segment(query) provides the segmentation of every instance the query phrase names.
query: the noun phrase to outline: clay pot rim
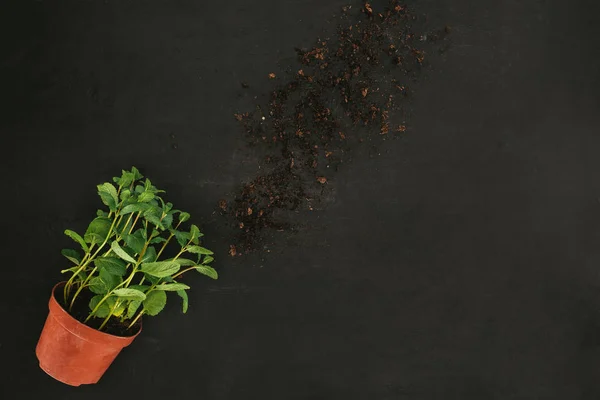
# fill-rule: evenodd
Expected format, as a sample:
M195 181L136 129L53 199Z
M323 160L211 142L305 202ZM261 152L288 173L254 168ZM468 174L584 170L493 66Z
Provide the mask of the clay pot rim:
M89 326L76 319L67 312L56 299L55 291L67 282L63 281L56 284L53 288L49 303L50 315L55 314L59 314L54 316L58 323L65 329L75 336L83 340L91 342L105 341L116 342L121 342L121 345L127 346L142 332L142 326L134 335L128 336L120 336L100 331ZM79 332L73 330L72 325L78 326ZM67 325L63 322L69 322L71 326Z

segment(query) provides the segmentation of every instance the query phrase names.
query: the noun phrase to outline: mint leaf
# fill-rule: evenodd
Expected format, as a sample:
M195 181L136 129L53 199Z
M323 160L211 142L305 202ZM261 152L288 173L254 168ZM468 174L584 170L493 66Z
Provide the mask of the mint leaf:
M124 234L123 237L126 245L130 248L137 254L141 253L145 245L145 240L143 237L144 235L142 231L144 229L139 229L131 235Z
M85 241L80 235L73 231L68 229L64 231L65 236L66 235L78 243L79 243L82 248L85 252L86 252L90 251Z
M110 308L107 301L105 301L98 309L95 314L96 317L103 318L107 317L110 312ZM105 297L100 294L93 297L92 298L89 303L89 307L91 311L93 311L102 299L103 297Z
M145 312L150 316L154 316L161 312L164 307L165 307L167 299L166 293L163 291L153 291L148 293L145 300L143 302L143 307Z
M121 248L117 241L113 241L111 244L111 248L114 253L120 258L130 263L135 264L137 264L136 263L135 259L134 259Z
M179 271L180 266L177 262L173 261L164 261L160 262L143 263L141 267L141 271L149 275L160 278L166 277L171 275Z
M198 254L209 255L213 255L214 253L210 250L200 246L189 246L186 251L191 253Z
M184 290L180 290L176 293L181 297L182 301L182 312L185 313L187 312L188 308L188 296L186 291Z
M155 290L172 291L176 291L189 289L190 287L187 285L180 283L171 283L167 284L163 284L155 286Z
M92 221L88 227L84 236L85 242L90 243L95 243L99 244L103 243L109 234L112 222L109 218L103 217L97 217Z
M183 247L189 242L191 238L190 234L191 233L178 231L173 229L171 232L175 237L180 246Z
M81 261L81 257L77 251L70 249L63 249L62 251L61 249L61 254L76 265L79 265Z
M137 310L141 304L142 302L140 301L134 300L130 302L128 306L127 317L129 319L133 318L135 315Z
M145 300L146 296L144 293L138 290L130 288L120 288L113 291L113 294L119 297L119 298L123 298L129 300L134 300L141 301Z
M218 275L217 271L213 268L209 266L204 265L200 265L195 268L198 272L199 272L213 279L218 279Z
M172 261L179 263L178 264L183 267L188 266L195 266L196 264L196 262L195 261L183 258L179 258L175 260Z
M100 185L97 185L98 193L101 198L102 202L107 206L108 206L111 211L117 211L117 205L119 201L116 188L110 183L107 182Z
M126 215L135 212L142 212L146 211L150 207L148 204L144 203L133 203L135 204L130 204L126 206L120 211L120 215Z
M180 212L179 217L179 221L182 223L190 219L190 214L186 212Z
M121 276L125 275L126 271L126 263L119 258L111 257L100 257L94 260L95 265L100 271L104 270L110 274L113 275Z
M154 193L147 191L143 191L138 197L138 202L145 203L149 202L155 198Z
M157 257L157 253L154 247L153 246L149 246L143 256L140 263L144 263L155 262Z

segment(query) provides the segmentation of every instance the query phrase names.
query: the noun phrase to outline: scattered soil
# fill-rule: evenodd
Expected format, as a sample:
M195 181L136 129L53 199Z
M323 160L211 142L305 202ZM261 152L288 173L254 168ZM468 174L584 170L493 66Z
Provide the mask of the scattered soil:
M380 11L367 2L358 7L346 6L342 10L336 35L332 38L318 39L312 48L297 48L298 66L286 75L287 80L270 93L268 104L258 105L255 112L235 113L234 117L242 124L249 145L260 147L267 154L257 177L244 185L231 201L219 201L219 210L233 219L232 223L240 232L231 248L230 255L240 255L263 246L265 230L294 231L295 227L288 213L313 210L312 204L321 200L326 187L341 164L350 161L358 148L368 143L375 148L389 138L398 137L406 132L409 109L406 105L412 94L411 87L427 63L429 52L444 51L438 42L445 40L449 28L427 33L422 29L423 19L412 14L396 0L391 0L386 8ZM269 80L280 81L280 74L269 72Z
M90 313L89 303L94 294L88 290L82 290L74 304L72 311L69 314L79 321L83 323ZM141 318L131 329L127 329L129 323L122 324L118 318L112 317L107 323L102 332L118 336L132 336L141 329ZM104 319L102 318L92 318L85 324L98 330ZM66 310L67 308L62 298L62 289L56 291L59 304Z

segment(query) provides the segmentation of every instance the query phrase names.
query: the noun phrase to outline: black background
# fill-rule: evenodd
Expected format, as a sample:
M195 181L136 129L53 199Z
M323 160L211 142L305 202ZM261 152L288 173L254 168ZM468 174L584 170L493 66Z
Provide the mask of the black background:
M320 35L334 28L328 21L347 0L192 1L188 0L26 1L4 2L0 9L0 70L3 256L0 351L2 360L1 388L5 398L108 399L112 398L299 399L600 399L600 234L600 113L600 26L596 1L516 0L428 0L413 3L433 26L452 26L452 46L417 83L411 132L402 140L388 141L377 158L358 157L329 183L335 190L327 208L312 215L314 228L283 239L272 253L232 258L227 255L232 233L214 210L218 199L227 197L256 172L256 159L246 147L232 113L247 109L273 85L266 76L294 64L294 46L309 46ZM173 301L159 317L145 320L144 332L115 362L98 385L74 389L54 381L38 368L34 348L46 315L48 297L63 264L58 250L70 244L63 229L84 230L99 204L94 186L134 164L165 190L176 205L191 212L206 234L206 246L216 249L219 282L194 277L187 316Z

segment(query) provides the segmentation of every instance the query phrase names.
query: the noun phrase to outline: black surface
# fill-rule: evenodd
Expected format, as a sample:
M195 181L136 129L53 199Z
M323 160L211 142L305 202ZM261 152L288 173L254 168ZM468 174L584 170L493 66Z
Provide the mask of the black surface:
M3 178L3 278L0 345L2 398L103 399L121 397L234 399L598 399L600 366L600 157L600 25L595 1L419 1L416 7L435 24L452 26L452 47L418 83L412 131L403 141L389 141L376 159L358 158L337 173L331 205L314 217L318 227L289 239L262 261L261 256L231 258L226 255L231 233L213 213L217 200L233 192L256 168L232 113L248 107L270 86L266 74L293 64L294 46L308 45L330 27L327 20L346 1L298 0L227 1L21 1L0 5L0 123ZM131 164L139 167L169 193L174 202L202 221L208 246L217 249L220 280L214 283L197 278L192 284L189 315L181 315L175 304L158 317L146 320L143 334L120 356L98 385L74 389L55 382L38 369L34 348L47 311L47 299L62 264L59 250L70 242L61 233L66 228L83 229L97 207L94 186Z

